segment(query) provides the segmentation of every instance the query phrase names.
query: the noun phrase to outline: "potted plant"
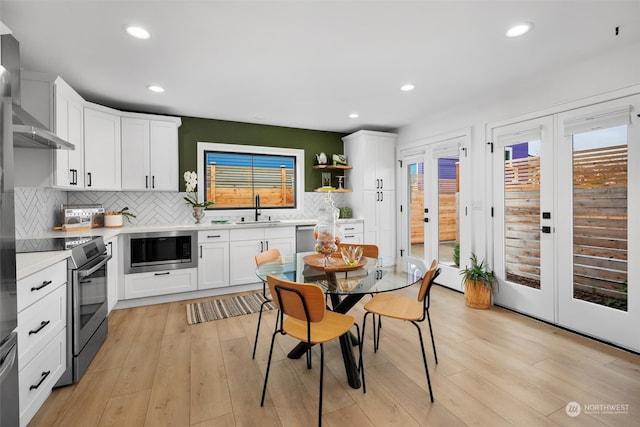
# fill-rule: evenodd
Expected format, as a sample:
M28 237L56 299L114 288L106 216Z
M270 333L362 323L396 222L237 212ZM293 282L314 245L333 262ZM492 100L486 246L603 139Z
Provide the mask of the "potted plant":
M187 195L183 197L187 204L192 206L193 211L193 215L196 224L200 224L201 220L204 216L204 210L210 206L215 204L215 202L206 200L199 202L196 190L197 186L197 173L194 171L186 171L183 176Z
M137 216L127 211L130 209L127 206L118 211L106 211L104 218L104 226L108 228L122 227L124 225L123 220L126 216L127 221L131 223L131 218L135 218Z
M486 309L490 307L492 294L497 291L497 282L492 271L488 271L483 261L479 263L476 255L472 253L471 258L471 266L459 271L462 276L462 282L465 298L465 305L473 308Z

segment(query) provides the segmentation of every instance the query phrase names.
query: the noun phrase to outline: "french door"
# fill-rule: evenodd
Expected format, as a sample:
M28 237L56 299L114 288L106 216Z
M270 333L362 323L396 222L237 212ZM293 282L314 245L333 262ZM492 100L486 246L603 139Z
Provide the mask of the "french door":
M463 138L454 138L448 140L423 146L419 151L414 150L402 155L402 180L403 190L402 194L403 206L401 225L403 230L401 247L406 248L407 254L424 260L429 263L436 258L442 270L437 283L460 290L460 278L459 274L461 214L460 199L461 168L460 155Z
M553 208L553 174L553 117L550 116L493 129L493 152L492 157L494 212L493 246L494 272L499 282L499 290L495 297L495 303L551 322L555 321L554 272L555 253L553 236L554 228L553 224L556 214Z
M637 219L640 212L640 129L638 114L640 107L640 96L637 95L560 114L558 118L558 131L561 135L558 145L558 157L563 162L558 168L558 209L564 213L558 220L558 263L563 267L558 269L558 323L563 326L640 352L640 335L637 330L640 320L640 290L638 281L640 274L640 223Z

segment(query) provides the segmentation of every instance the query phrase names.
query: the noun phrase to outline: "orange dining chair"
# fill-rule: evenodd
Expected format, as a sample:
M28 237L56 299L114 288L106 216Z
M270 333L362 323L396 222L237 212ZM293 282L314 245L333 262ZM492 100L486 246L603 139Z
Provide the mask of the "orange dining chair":
M405 296L394 293L378 293L371 300L365 304L364 308L366 312L363 319L362 333L364 337L367 316L370 314L389 318L402 320L411 322L417 328L422 352L423 359L431 401L434 401L427 361L422 334L419 323L427 319L429 327L436 364L438 363L435 342L433 335L429 312L430 302L430 291L435 279L440 273L437 260L433 260L432 264L423 276L416 300ZM377 352L379 346L380 334L379 328L376 337L376 326L373 320L374 344L374 352Z
M275 330L272 337L261 400L261 407L264 403L275 339L277 334L288 335L298 340L306 343L309 349L316 344L320 344L320 382L319 395L318 426L322 425L323 384L324 362L324 343L335 339L349 332L352 326L356 327L358 335L359 346L361 350L362 343L359 327L352 316L327 310L325 303L324 291L320 286L313 284L292 282L269 275L266 279L275 304L279 309L279 329ZM364 370L362 366L362 352L360 351L358 368L362 376L363 392L367 392L364 386ZM311 359L307 357L308 365Z
M252 359L255 359L255 357L261 322L264 306L273 301L267 291L267 284L263 280L263 290L262 295L264 299L261 305L260 309L253 350ZM267 262L275 261L281 258L281 253L277 248L273 248L266 251L258 253L255 257L256 266L258 267Z

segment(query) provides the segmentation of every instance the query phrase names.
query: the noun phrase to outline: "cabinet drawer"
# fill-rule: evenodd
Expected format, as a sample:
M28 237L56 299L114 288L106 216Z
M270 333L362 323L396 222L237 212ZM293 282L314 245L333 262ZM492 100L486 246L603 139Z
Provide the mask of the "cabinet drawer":
M65 260L37 272L18 281L17 284L17 308L19 312L41 298L52 292L59 286L67 281L67 264Z
M160 295L192 291L197 290L197 268L191 268L187 269L183 269L133 274L125 275L125 299L130 299Z
M51 392L52 388L65 371L66 367L66 328L63 328L35 357L26 367L19 372L19 390L20 426L26 426L47 398Z
M295 239L295 227L269 227L264 230L264 235L266 240L277 238L288 238Z
M229 230L209 230L207 231L202 231L198 232L198 243L212 243L224 241L229 241Z
M249 240L263 240L263 228L245 228L243 229L236 229L230 230L230 241Z
M56 288L52 293L41 299L18 314L18 347L19 353L18 358L19 370L23 369L59 331L65 328L66 324L67 287L64 285Z
M351 223L341 224L342 231L346 238L348 236L346 235L362 234L364 231L363 223L361 222L357 222L359 223Z

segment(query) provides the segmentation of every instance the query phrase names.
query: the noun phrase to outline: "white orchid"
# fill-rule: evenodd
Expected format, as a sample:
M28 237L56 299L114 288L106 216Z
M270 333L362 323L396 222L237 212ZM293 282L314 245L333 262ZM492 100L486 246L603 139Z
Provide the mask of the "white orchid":
M196 190L197 184L197 173L194 171L186 171L183 176L185 183L185 191L192 194L184 197L186 203L191 205L194 207L207 207L214 204L214 202L208 201L198 202Z

